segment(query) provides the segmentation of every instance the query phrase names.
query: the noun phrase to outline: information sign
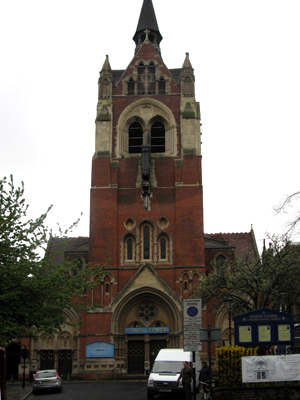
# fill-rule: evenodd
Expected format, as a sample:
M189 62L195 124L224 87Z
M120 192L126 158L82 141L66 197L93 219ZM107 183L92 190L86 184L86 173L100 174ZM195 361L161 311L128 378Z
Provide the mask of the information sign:
M270 342L271 340L271 326L269 325L259 325L258 328L258 336L259 342Z
M286 354L284 355L252 356L242 357L242 379L244 383L252 382L255 383L259 382L292 381L300 381L300 354Z
M290 325L279 325L278 328L278 337L279 341L290 341L291 339L291 332Z
M200 329L202 326L202 303L201 299L184 299L183 304L183 316L184 338L184 351L197 351L202 350L202 345L200 341Z
M221 341L221 328L217 328L203 329L204 328L200 329L200 339L202 342L213 341Z
M293 315L265 308L260 309L245 313L234 317L234 321L235 343L238 345L264 346L269 345L293 345L295 339L294 328L294 319Z
M97 341L86 345L86 357L89 358L109 358L114 357L114 344L102 341L101 343Z
M239 341L244 343L253 341L252 340L252 333L251 326L239 326Z

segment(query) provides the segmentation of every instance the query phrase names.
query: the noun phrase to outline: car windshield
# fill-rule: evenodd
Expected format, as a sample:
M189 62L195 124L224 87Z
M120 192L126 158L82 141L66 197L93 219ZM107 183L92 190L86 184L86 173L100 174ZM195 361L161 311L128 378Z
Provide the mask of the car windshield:
M56 377L55 372L41 372L43 373L38 373L37 375L37 379L46 378L51 378Z
M183 368L183 362L181 361L155 361L152 372L157 373L180 373L182 368Z

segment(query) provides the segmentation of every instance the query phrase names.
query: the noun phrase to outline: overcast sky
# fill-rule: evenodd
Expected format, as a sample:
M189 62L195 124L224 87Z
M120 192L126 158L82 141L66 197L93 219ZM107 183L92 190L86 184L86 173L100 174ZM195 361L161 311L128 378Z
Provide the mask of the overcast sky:
M161 43L162 58L168 68L181 68L187 51L196 76L196 97L201 106L204 200L204 224L206 233L227 232L249 232L252 223L259 250L266 232L281 234L288 215L274 216L273 208L287 195L299 190L298 178L300 131L300 58L299 53L300 25L300 0L190 0L186 2L166 0L153 0L159 28L164 39ZM83 218L72 236L89 236L89 196L92 155L94 151L94 143L98 77L107 53L112 69L125 69L133 57L135 45L132 39L135 32L143 0L112 1L94 0L3 0L0 10L1 59L0 68L0 177L13 174L16 184L24 180L26 199L30 206L30 216L38 216L53 204L48 223L54 230L57 221L65 228L83 212Z

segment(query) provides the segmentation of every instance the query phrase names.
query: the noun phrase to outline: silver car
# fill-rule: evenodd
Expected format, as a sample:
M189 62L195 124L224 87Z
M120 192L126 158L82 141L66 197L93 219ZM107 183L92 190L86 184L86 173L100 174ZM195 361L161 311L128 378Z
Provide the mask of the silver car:
M32 384L33 394L34 394L38 391L51 389L56 390L60 392L62 391L62 380L55 369L51 369L47 370L42 370L37 372L35 376Z

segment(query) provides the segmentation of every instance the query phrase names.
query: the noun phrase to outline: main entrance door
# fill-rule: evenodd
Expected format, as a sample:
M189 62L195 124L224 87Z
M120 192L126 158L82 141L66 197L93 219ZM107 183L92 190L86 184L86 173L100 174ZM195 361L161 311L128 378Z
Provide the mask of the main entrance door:
M145 352L144 341L139 340L139 341L135 340L137 341L129 341L128 344L128 374L143 374L144 372L144 364Z
M150 371L151 371L156 357L160 349L165 348L167 347L166 340L151 340L150 343Z
M40 355L41 355L40 364L40 369L42 370L49 369L53 369L54 367L54 351L52 350L41 350Z
M68 373L72 374L72 351L70 350L59 350L58 353L58 371L59 375L65 378L67 377Z

